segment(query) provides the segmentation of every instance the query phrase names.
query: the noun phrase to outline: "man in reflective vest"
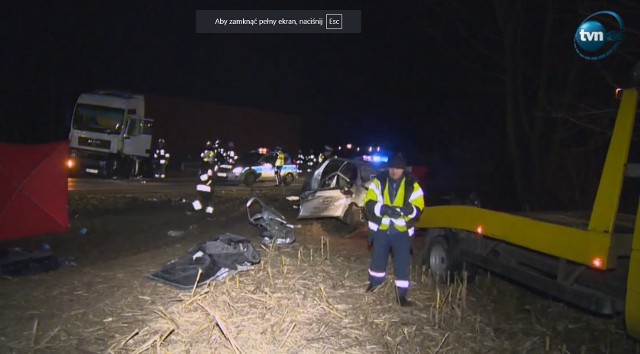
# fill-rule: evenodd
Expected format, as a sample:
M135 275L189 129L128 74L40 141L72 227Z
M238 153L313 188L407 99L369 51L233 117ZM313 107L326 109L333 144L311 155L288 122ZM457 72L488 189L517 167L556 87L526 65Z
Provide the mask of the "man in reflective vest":
M394 155L389 159L388 170L378 175L371 183L365 199L365 207L369 221L370 243L372 247L372 254L369 268L370 282L366 292L373 291L385 281L389 251L393 256L393 263L397 300L402 307L411 305L407 298L410 281L409 282L412 238L414 231L414 226L424 208L424 194L419 185L410 176L405 175L406 161L402 155Z
M212 214L214 210L213 205L213 170L211 166L207 161L203 161L200 171L198 183L196 186L196 189L198 193L198 199L197 199L191 203L195 211L199 211L205 208L205 213Z
M333 148L328 145L325 145L324 148L324 152L320 153L318 157L318 163L321 164L324 160L329 159L333 157Z
M211 141L210 140L206 142L205 147L201 154L200 154L202 161L212 166L214 165L214 161L215 153L214 148Z
M283 166L284 168L285 160L285 155L280 147L276 147L276 151L275 170L276 182L276 186L280 186L282 183L282 177L281 173Z

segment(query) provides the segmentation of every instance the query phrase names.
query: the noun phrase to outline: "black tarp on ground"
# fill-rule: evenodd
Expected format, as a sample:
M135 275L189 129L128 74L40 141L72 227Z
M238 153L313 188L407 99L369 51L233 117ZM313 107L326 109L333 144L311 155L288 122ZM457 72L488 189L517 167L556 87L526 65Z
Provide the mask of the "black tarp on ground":
M24 276L30 276L59 269L67 266L74 265L72 258L62 258L54 256L49 250L42 250L28 251L18 248L0 249L0 275L13 277Z
M167 263L157 271L149 275L151 279L186 289L193 288L197 278L199 286L211 281L220 280L239 271L250 269L252 265L260 262L261 257L250 241L243 237L229 233L225 233L210 241L198 244L189 250L186 255ZM198 278L199 269L203 270L199 279Z

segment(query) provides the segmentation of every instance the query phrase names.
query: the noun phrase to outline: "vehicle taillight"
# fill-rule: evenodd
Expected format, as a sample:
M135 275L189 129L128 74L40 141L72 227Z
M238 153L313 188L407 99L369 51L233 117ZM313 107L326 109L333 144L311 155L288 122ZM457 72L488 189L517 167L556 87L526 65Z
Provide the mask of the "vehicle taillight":
M592 265L596 268L600 268L600 269L604 267L604 263L602 259L600 258L594 258L592 261Z
M71 169L75 166L75 162L73 158L68 158L66 161L67 168Z

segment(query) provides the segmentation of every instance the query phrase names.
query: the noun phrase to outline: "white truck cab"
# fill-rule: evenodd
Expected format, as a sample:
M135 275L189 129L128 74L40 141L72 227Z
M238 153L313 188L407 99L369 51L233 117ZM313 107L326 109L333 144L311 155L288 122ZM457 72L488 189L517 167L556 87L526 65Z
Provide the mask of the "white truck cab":
M144 96L118 92L99 91L95 93L84 93L79 96L74 109L69 137L71 150L71 159L68 165L78 172L101 175L105 177L112 177L118 175L130 176L139 174L142 163L150 158L151 153L153 120L144 118L145 110Z

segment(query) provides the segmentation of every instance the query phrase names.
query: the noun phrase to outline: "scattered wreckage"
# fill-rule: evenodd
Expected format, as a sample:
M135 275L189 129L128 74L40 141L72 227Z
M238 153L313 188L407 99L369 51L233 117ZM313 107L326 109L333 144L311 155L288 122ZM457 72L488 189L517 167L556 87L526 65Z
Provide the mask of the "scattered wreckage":
M261 261L261 257L249 240L241 236L225 233L210 241L198 244L193 247L183 256L167 263L156 271L149 275L151 279L185 289L192 288L195 284L199 286L209 282L221 280L240 271L251 270L253 266Z
M250 223L256 225L260 230L260 235L262 238L262 244L266 246L276 245L277 246L290 244L295 242L294 226L288 223L283 215L272 207L266 204L263 200L256 196L252 196L246 204L248 218ZM260 208L258 211L258 205Z

